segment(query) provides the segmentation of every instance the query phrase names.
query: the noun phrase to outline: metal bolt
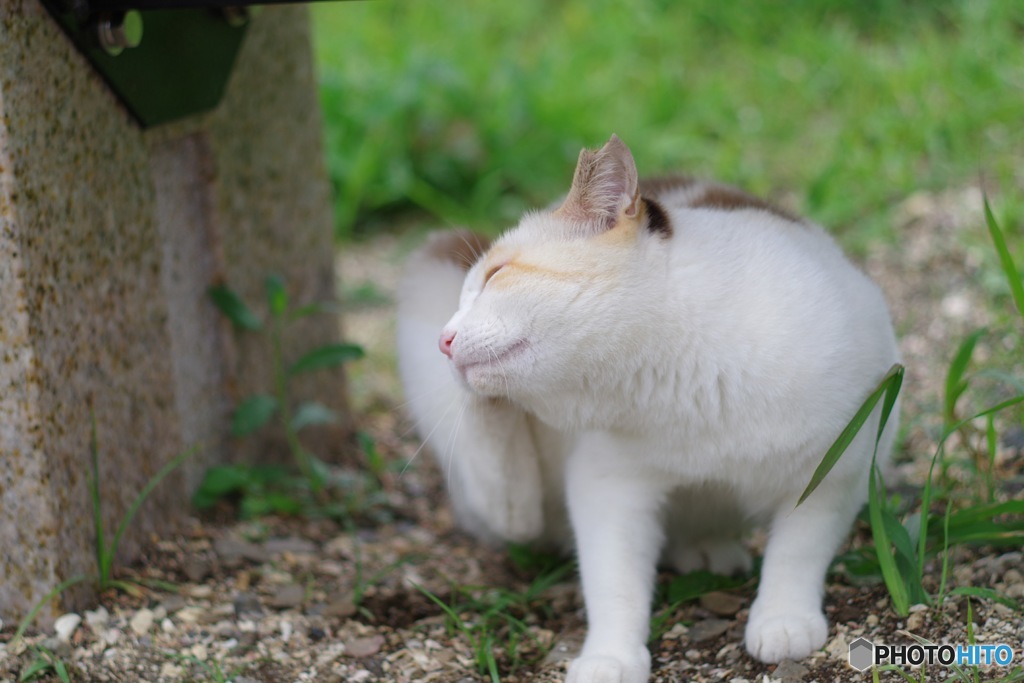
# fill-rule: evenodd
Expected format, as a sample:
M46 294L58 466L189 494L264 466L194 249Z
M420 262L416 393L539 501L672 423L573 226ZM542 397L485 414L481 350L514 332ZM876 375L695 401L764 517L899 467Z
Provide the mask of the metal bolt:
M126 49L136 47L141 43L143 32L143 24L141 15L138 11L130 10L121 16L107 15L101 16L97 25L97 35L101 48L111 56L117 56Z
M245 6L228 6L221 9L222 16L229 26L235 28L239 28L248 24L251 19L250 9Z

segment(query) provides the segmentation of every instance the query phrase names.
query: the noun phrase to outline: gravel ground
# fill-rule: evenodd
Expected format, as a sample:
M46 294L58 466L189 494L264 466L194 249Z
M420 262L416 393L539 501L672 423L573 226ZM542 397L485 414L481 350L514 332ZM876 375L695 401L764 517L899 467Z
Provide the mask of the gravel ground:
M155 539L143 562L122 571L122 578L168 581L178 587L173 593L147 589L137 596L107 592L95 610L63 617L56 625L11 646L14 624L4 624L0 636L0 681L15 680L35 656L28 646L43 645L62 657L74 681L322 681L464 682L489 680L476 670L473 635L453 629L424 589L446 604L466 599L454 586L474 586L470 593L483 602L503 591L525 592L536 575L519 567L502 549L484 547L455 530L432 459L422 455L402 413L394 370L390 298L409 239L385 236L345 249L338 262L348 292L357 291L346 319L346 336L366 346L370 356L353 370L353 391L362 429L373 437L381 454L390 462L413 464L383 477L384 499L373 524L364 519L354 531L327 520L278 519L236 522L223 510L193 524L178 537ZM965 333L990 321L982 255L986 240L976 188L939 195L916 195L901 203L901 245L870 254L864 266L886 291L896 316L908 371L905 389L906 456L896 470L909 482L920 482L925 461L934 451L935 418L947 362ZM670 614L664 634L653 642L654 682L870 681L847 665L848 642L862 636L879 643L910 643L906 631L934 642L967 643L967 601L951 597L935 609L915 608L905 620L892 613L883 587L857 585L836 574L829 579L825 601L831 627L827 647L804 661L770 666L752 660L742 649L742 634L754 586L713 593ZM584 633L582 602L572 573L536 598L511 608L527 629L515 652L524 664L510 674L511 654L499 648L495 657L504 681L559 682ZM1022 553L960 548L953 553L951 584L991 587L1017 599L1024 598ZM1024 655L1024 622L1019 614L996 602L973 600L971 623L978 643L1010 643L1019 665ZM1019 433L1016 442L1002 447L999 458L1002 476L1020 481L1024 468ZM866 541L863 525L854 532L853 545ZM935 592L938 568L932 566L928 589ZM982 680L997 680L996 670L983 670ZM945 671L931 671L928 680L942 680ZM472 626L476 615L464 611L461 616ZM882 680L900 680L895 673L884 673ZM60 680L52 672L40 680Z

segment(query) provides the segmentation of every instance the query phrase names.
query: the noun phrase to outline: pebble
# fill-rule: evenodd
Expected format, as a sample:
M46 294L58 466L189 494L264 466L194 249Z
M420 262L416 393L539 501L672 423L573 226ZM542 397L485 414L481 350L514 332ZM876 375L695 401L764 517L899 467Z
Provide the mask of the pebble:
M294 608L301 605L305 597L305 589L302 585L293 583L281 586L268 601L268 605L275 608L282 609Z
M293 632L293 627L291 622L286 620L280 624L281 636L282 640L286 642L289 641Z
M160 677L166 679L175 680L179 680L184 672L183 668L180 666L171 662L165 662L160 669Z
M326 633L324 629L319 627L314 626L309 629L308 636L312 641L317 642L324 639L326 637Z
M197 623L204 612L202 608L194 606L189 606L177 611L176 618L183 623L188 624Z
M745 600L741 597L733 594L719 591L712 591L700 597L700 605L705 609L719 616L733 616L741 609Z
M843 660L847 660L849 655L849 647L847 641L842 633L838 633L826 646L826 650L832 659Z
M314 554L318 551L316 544L304 538L292 536L292 537L270 539L263 544L264 550L271 554L291 553L296 554Z
M917 611L909 614L906 621L906 629L911 632L918 632L924 625L926 616L925 612Z
M95 632L98 632L107 626L109 622L109 613L104 606L100 606L95 610L87 610L84 612L86 624Z
M255 594L244 592L236 594L233 600L233 608L236 616L241 617L245 615L259 616L265 614L259 599Z
M186 600L182 595L174 594L169 596L161 602L161 606L164 610L166 614L173 614L186 607L188 602Z
M225 563L237 563L244 559L259 564L269 561L270 555L264 548L256 544L230 536L224 536L214 540L214 551Z
M191 583L199 583L212 574L212 562L204 555L195 555L188 558L185 562L183 568L185 574Z
M729 628L732 622L722 619L707 619L696 622L689 629L689 637L691 642L697 643L713 639L725 633Z
M800 683L810 671L807 667L797 662L790 660L783 660L776 668L772 676L772 680L777 680L781 683Z
M70 656L73 649L69 641L61 639L57 637L49 637L44 640L42 644L45 649L49 650L61 658L66 658Z
M369 637L355 638L345 641L345 654L351 657L360 658L372 656L378 652L383 645L385 641L384 637L380 635L374 635Z
M342 596L331 601L324 609L322 613L324 617L337 617L346 618L356 614L357 608L350 596Z
M160 627L163 632L168 634L173 633L176 629L172 621L168 618L164 618L160 623Z
M582 648L582 637L576 637L570 636L558 641L551 649L543 661L542 666L545 667L571 661L578 656Z
M878 625L880 620L878 616L874 614L869 614L865 619L865 624L872 627Z
M133 632L138 636L142 636L147 633L154 623L155 616L153 612L147 608L143 608L136 612L130 620L129 625Z
M57 639L62 642L68 643L71 637L80 624L82 620L81 616L75 613L69 613L61 616L56 619L53 626Z
M190 587L188 591L190 596L199 599L207 599L211 597L213 593L212 587L208 585L197 585Z

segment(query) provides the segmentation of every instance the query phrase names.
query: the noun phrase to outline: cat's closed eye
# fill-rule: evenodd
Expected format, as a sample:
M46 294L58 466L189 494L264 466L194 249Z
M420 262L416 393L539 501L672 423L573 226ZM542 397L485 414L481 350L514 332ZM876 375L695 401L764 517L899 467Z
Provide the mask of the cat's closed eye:
M490 268L486 273L483 280L483 284L486 285L493 276L499 271L507 264L501 263Z

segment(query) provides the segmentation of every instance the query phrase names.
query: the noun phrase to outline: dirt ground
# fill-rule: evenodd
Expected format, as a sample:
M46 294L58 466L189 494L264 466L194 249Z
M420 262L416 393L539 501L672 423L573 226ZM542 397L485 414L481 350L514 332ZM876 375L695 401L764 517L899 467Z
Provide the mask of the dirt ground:
M155 540L144 560L122 572L125 577L170 581L177 591L148 590L137 596L107 592L96 609L65 617L56 630L34 631L17 647L10 643L16 624L3 624L0 634L0 681L16 681L36 656L28 646L44 645L64 661L73 681L211 681L438 682L465 683L492 679L476 667L476 650L487 645L478 606L499 603L503 595L525 593L538 575L514 561L503 549L483 546L455 530L439 474L404 417L394 369L393 296L402 258L415 239L388 235L344 248L338 266L348 298L345 337L365 346L369 356L352 369L352 387L360 424L387 462L401 464L383 476L383 493L354 529L329 520L275 518L238 522L223 514L195 520L185 534ZM908 371L904 391L904 447L897 473L906 481L919 483L934 448L945 370L962 337L991 321L980 191L970 188L938 195L918 194L900 204L900 244L870 253L862 265L885 289L894 313ZM882 585L859 585L838 572L829 578L825 603L831 627L827 646L804 661L768 666L751 659L742 648L742 632L755 587L751 581L733 590L712 593L669 614L662 634L651 643L655 681L724 681L728 683L870 681L847 665L848 643L861 636L878 643L910 643L909 632L933 642L966 643L968 623L979 643L1010 643L1019 665L1024 657L1024 619L1003 604L973 600L970 623L966 598L950 598L934 609L915 607L906 619L895 615ZM495 659L502 682L559 682L583 638L585 623L575 574L571 571L535 599L515 602L503 609L524 625L514 653L500 645L509 635L506 627L495 626ZM991 587L1018 599L1024 598L1023 554L981 547L954 551L951 584ZM1021 435L1010 429L998 455L1004 476L1020 479L1023 466ZM464 623L460 630L427 593L453 608ZM857 525L851 543L857 546L867 538L865 525ZM931 566L929 589L935 591L939 567ZM934 670L926 680L942 680L947 672ZM884 673L881 680L903 680L894 673ZM52 670L39 680L60 680ZM982 670L997 681L998 670ZM463 606L472 596L476 609Z

